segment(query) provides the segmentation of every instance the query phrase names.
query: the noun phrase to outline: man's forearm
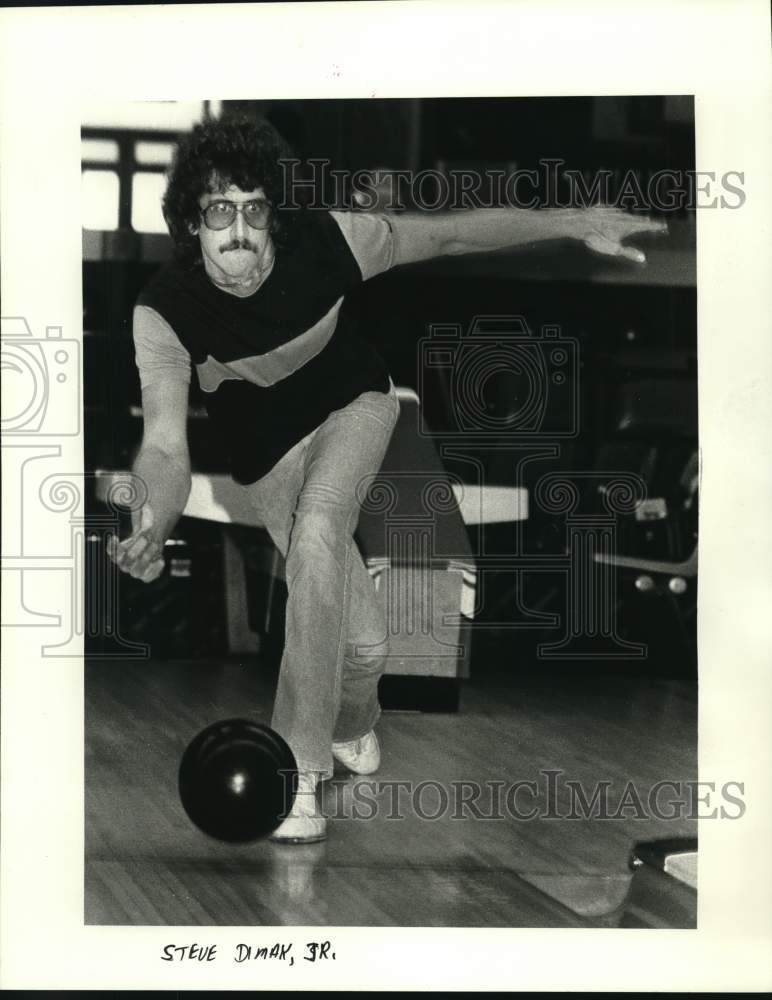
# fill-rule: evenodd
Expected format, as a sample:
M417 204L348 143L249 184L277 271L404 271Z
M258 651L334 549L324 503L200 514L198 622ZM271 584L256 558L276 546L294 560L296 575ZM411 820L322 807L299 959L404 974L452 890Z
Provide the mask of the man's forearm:
M404 264L441 256L491 251L575 236L577 229L577 211L572 209L539 210L503 208L447 212L441 214L423 213L408 213L391 217L391 223L395 232L395 264Z
M409 213L389 217L395 240L394 265L406 264L441 256L488 252L559 239L573 239L600 253L627 256L635 260L645 260L644 255L635 249L621 247L621 239L647 232L660 232L666 230L666 225L641 216L634 216L617 209L599 206L586 208L538 209L494 208L440 213Z
M497 250L575 236L577 212L572 209L532 209L492 208L450 213L445 254L462 254Z
M154 514L154 532L161 545L168 539L183 511L189 496L191 484L190 466L188 455L167 451L157 445L143 444L134 462L133 471L144 483L148 492L147 499Z

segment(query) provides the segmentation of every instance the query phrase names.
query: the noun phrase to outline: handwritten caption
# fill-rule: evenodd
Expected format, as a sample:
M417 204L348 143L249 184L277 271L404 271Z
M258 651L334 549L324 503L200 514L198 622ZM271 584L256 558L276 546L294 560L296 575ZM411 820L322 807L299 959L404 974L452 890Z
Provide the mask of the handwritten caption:
M293 953L293 943L276 943L270 946L251 945L239 942L229 956L234 965L252 961L274 961L285 962L290 967L295 964L295 957ZM164 946L161 953L161 962L210 962L217 961L222 957L217 944L201 944L195 943L184 945L171 943ZM305 953L299 956L305 962L336 960L336 955L329 940L328 941L308 942L303 946Z

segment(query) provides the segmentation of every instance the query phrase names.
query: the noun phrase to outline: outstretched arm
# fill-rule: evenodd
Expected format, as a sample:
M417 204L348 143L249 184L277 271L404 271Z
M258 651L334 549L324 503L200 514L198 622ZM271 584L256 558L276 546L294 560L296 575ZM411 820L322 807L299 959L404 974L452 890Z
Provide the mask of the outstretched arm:
M415 262L441 256L484 252L535 244L549 240L569 238L580 241L588 248L601 254L624 257L640 263L645 261L645 255L636 248L623 245L622 241L641 233L667 231L667 224L644 216L632 215L622 210L608 207L590 207L585 209L543 209L539 210L504 208L456 211L439 214L423 213L394 214L387 217L394 233L394 253L393 266Z

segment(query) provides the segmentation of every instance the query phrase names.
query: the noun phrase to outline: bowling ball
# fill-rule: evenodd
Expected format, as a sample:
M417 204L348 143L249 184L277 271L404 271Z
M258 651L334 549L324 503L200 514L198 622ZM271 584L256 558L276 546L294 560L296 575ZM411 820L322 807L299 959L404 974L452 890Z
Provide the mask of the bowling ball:
M206 834L219 840L235 843L257 840L272 833L290 810L297 785L297 765L291 749L280 735L267 726L244 719L228 719L210 725L195 737L184 752L179 769L178 785L181 802L190 820Z

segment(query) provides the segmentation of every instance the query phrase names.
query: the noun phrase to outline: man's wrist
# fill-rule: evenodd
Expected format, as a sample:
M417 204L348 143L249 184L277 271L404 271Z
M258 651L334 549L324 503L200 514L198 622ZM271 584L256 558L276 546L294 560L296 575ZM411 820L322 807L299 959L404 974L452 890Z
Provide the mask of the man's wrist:
M555 238L582 239L586 230L586 209L569 208L539 209L540 214L544 216L545 229L552 234Z

